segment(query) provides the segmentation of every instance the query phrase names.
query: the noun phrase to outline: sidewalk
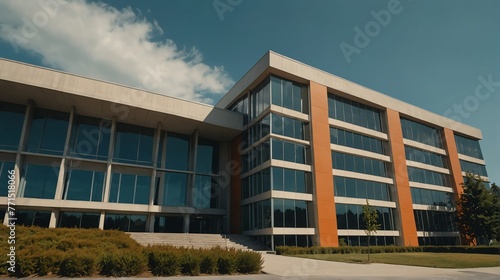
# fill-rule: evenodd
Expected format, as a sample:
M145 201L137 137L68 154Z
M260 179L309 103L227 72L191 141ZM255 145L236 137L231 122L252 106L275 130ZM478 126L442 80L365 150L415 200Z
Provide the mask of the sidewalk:
M322 276L351 278L364 277L380 277L385 278L389 277L400 278L442 278L455 279L459 278L466 279L500 279L500 267L484 268L453 269L435 268L382 264L377 263L367 264L356 264L316 260L276 255L268 254L263 254L264 261L264 267L263 271L268 274L284 277L299 277L295 279L305 279L309 276Z

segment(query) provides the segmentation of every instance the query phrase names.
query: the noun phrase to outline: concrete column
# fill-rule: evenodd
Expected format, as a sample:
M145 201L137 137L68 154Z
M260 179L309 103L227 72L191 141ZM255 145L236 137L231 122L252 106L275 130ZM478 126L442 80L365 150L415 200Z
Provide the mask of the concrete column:
M190 214L185 214L183 215L184 221L184 227L183 229L184 233L189 233L190 219Z
M154 232L155 213L149 213L148 218L147 224L147 228L148 232Z
M195 178L196 172L197 148L198 144L198 132L197 130L193 133L192 137L193 141L192 140L191 150L193 157L192 155L191 169L193 173L188 180L188 184L186 201L186 205L188 206L195 207L194 203L195 187L196 182Z
M63 195L64 190L64 186L65 180L64 181L66 170L66 159L69 148L69 144L71 135L72 128L75 112L75 107L72 107L70 114L69 121L68 129L64 146L63 156L60 163L59 168L58 180L57 182L54 200L61 200Z
M51 213L49 225L49 228L56 228L58 223L59 219L60 210L56 208L54 208Z
M105 212L106 211L102 210L100 212L99 228L99 229L103 230L101 229L104 229L105 217Z
M31 120L33 113L34 107L34 103L30 100L27 105L22 130L18 147L14 169L16 174L15 182L17 189L16 197L23 195L20 192L20 184L21 174L23 162L23 158L20 153L24 150L27 142L30 129Z
M114 146L116 130L116 117L113 117L112 121L111 130L110 140L110 144L108 152L108 159L106 172L106 176L104 188L104 193L103 202L106 202L105 203L109 201L110 188L112 172L112 162L114 150Z
M156 171L158 159L158 154L161 135L161 129L162 125L160 121L157 125L157 128L155 133L155 137L153 143L153 163L152 178L150 186L150 192L149 205L154 205L155 189L156 177L157 171Z

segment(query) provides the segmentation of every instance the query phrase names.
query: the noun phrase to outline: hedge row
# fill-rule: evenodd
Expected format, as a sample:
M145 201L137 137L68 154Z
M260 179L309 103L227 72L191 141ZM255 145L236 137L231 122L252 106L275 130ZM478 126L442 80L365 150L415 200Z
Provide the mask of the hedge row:
M154 246L142 247L125 232L91 229L66 229L60 228L50 229L31 227L16 227L16 270L14 276L21 277L34 276L57 275L65 277L81 277L97 275L119 277L137 276L149 272L156 276L190 275L211 274L257 273L261 270L263 261L259 253L231 249L227 250L222 248L204 249L180 248L169 246ZM8 246L0 246L0 252L5 258L8 252ZM9 265L5 260L1 265L2 271L6 272ZM0 234L9 234L3 225L0 229Z
M492 254L500 254L500 246L421 246L417 247L395 246L369 246L370 253L395 253L418 252L437 252L460 253ZM276 253L280 255L316 254L347 254L368 253L368 247L353 247L349 246L333 247L304 247L282 246L278 246L276 249Z

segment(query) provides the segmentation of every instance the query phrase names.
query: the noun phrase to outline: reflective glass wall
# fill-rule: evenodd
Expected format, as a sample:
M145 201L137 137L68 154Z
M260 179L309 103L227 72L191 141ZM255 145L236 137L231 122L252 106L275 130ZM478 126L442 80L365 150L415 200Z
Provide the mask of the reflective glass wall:
M298 242L296 235L286 235L274 238L272 232L272 228L280 227L291 228L308 228L312 226L308 221L308 206L312 201L312 195L309 200L294 200L277 198L285 193L313 194L312 177L309 167L311 163L309 118L304 115L309 113L308 92L308 86L275 76L270 76L230 107L234 111L245 113L248 117L248 124L242 135L242 176L241 180L242 196L242 230L248 234L262 237L262 241L271 246L276 239L282 245L285 239L290 239L290 244L309 244L305 235L300 237ZM297 164L304 167L298 169Z
M105 228L117 228L122 230L143 231L154 228L160 231L179 231L179 226L169 225L170 221L180 224L168 217L180 211L178 207L196 208L203 213L204 209L217 209L214 215L206 215L215 229L220 232L223 211L227 203L225 197L228 190L219 185L222 161L227 159L221 157L222 142L205 138L194 131L191 135L180 134L164 129L134 125L123 122L80 115L74 112L62 112L37 107L33 104L21 105L0 102L0 128L11 132L0 138L0 180L7 182L9 170L19 167L17 197L21 198L74 201L72 212L36 208L39 203L32 204L33 208L20 210L20 223L26 225L91 228L99 226L102 213L106 215ZM110 208L123 209L119 204L136 205L131 209L144 209L137 213L111 213L97 209L95 213L84 210L94 207L96 202L110 203ZM159 211L147 208L135 208L149 205L166 206ZM2 188L0 196L7 197L7 188ZM149 215L159 215L158 219L148 219ZM182 219L189 219L190 215L183 215ZM84 208L78 211L80 204ZM156 221L157 225L148 225ZM259 93L264 98L265 94Z

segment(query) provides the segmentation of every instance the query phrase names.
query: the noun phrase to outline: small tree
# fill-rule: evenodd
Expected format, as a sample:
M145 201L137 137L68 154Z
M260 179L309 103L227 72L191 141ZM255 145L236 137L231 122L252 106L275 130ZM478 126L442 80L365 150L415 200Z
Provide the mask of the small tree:
M483 183L482 179L477 175L471 173L467 173L463 184L464 192L460 196L457 202L457 224L460 231L467 238L469 242L475 245L479 244L483 240L489 240L497 236L499 224L498 201L499 194L498 188L495 184L489 191Z
M366 201L366 205L363 206L362 221L363 219L365 233L367 234L368 240L368 262L370 262L370 251L371 235L377 231L380 227L380 225L378 222L378 214L375 208L374 208L369 205L368 198Z

